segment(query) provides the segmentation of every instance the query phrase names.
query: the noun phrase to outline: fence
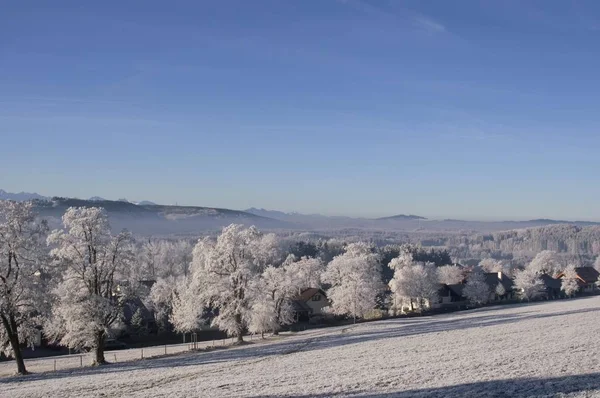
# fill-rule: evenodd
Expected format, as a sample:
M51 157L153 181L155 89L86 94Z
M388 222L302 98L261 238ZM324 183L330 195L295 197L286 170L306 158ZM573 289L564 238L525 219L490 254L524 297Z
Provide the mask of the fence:
M129 361L159 357L167 355L179 354L193 350L200 350L214 347L216 348L231 345L235 342L235 338L229 338L205 341L198 342L196 333L188 334L189 342L184 335L184 343L180 344L170 345L156 346L109 351L105 351L105 359L109 362L115 363ZM57 371L80 368L90 366L94 357L94 352L87 353L38 358L26 359L25 364L28 371L36 373ZM14 375L16 371L16 365L14 361L8 361L0 362L0 377L6 377ZM257 338L251 335L245 338L252 340Z

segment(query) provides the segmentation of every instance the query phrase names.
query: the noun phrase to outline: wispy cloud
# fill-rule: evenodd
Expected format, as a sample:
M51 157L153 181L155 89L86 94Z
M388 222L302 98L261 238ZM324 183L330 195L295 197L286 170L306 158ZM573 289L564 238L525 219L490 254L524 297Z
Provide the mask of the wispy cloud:
M431 34L443 33L447 31L446 27L440 23L428 17L420 15L413 17L413 21L416 27L425 31Z
M466 129L457 128L457 131L438 134L441 137L455 139L460 139L470 141L476 141L505 140L513 138L507 134L495 133L483 130L473 129Z
M428 16L416 13L404 8L396 7L392 9L388 7L383 7L379 5L380 3L372 3L365 0L335 0L339 3L367 15L379 18L388 19L395 19L411 25L419 31L423 31L429 34L436 34L448 32L446 27L441 23Z
M353 9L367 15L373 16L381 18L398 18L398 16L390 10L374 5L364 0L336 0L338 3Z

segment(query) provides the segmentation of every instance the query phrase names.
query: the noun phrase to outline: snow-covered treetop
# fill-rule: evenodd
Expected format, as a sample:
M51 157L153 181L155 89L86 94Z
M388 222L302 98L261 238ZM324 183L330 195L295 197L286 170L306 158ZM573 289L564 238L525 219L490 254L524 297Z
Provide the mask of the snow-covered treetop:
M413 256L410 252L404 251L400 253L400 256L395 258L390 261L389 266L392 270L395 270L403 268L407 266L413 265Z
M9 265L2 262L9 260L9 253L23 266L34 263L39 267L39 260L46 254L42 252L43 241L48 230L46 222L37 220L31 202L0 201L0 266Z
M77 278L85 282L91 292L98 295L98 289L102 290L102 295L108 297L112 294L113 282L117 271L123 271L125 263L133 260L131 246L131 235L125 231L115 236L111 236L107 213L103 208L91 207L93 208L71 207L65 213L63 217L64 230L54 230L48 238L48 243L54 247L50 253L55 259L57 264L68 269L77 275Z
M558 253L548 250L543 251L539 252L526 268L531 271L540 274L547 274L553 276L561 272L563 267L557 254Z
M297 286L301 289L311 287L316 288L320 288L322 283L321 280L321 276L325 269L325 265L320 258L301 257L298 261L292 254L286 260L283 265L291 279L293 280L293 284Z
M246 229L243 225L231 224L223 229L222 233L217 237L216 241L206 238L199 240L193 252L195 267L204 268L208 271L221 274L236 272L245 268L255 270L263 268L276 259L279 254L276 235L272 234L263 235L255 226Z
M73 241L77 240L89 243L91 245L96 246L104 244L110 239L110 227L107 213L103 208L93 207L88 208L84 207L70 207L65 213L62 218L64 228L68 231L68 235ZM54 238L64 237L65 233L62 231L53 231Z
M503 271L504 267L504 266L501 261L490 258L485 258L487 259L483 259L479 264L479 267L485 271L486 272L490 273L495 272L499 272Z
M456 284L461 283L464 279L464 271L461 267L453 265L448 265L446 266L438 267L437 269L438 279L439 283L451 285L452 284Z

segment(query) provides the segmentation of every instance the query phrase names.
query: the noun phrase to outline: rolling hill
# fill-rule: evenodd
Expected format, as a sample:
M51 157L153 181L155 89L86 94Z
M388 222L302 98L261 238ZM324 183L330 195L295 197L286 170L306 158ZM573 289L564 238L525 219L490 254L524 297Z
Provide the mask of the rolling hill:
M149 201L135 203L124 200L113 201L96 196L86 200L82 199L55 197L50 198L34 193L10 193L0 189L0 200L34 200L39 213L50 220L52 225L58 226L63 213L69 206L92 206L103 207L107 209L114 230L128 229L137 234L151 235L192 234L218 230L231 223L239 223L247 225L255 225L262 229L269 230L286 229L284 230L325 231L351 229L400 231L405 232L458 232L465 233L506 231L516 229L566 224L582 226L600 225L597 221L571 221L547 219L535 219L523 221L482 221L447 219L442 220L430 219L421 216L400 214L381 218L367 218L286 212L256 208L250 208L242 211L222 208L195 206L159 205Z
M150 204L138 205L129 202L104 200L89 200L55 197L48 201L40 200L35 200L36 208L40 215L48 219L53 227L60 225L60 219L68 207L102 207L107 210L113 230L117 231L125 229L140 235L186 235L219 230L223 227L232 223L238 223L248 225L254 225L262 229L281 229L293 227L286 222L235 210L205 207L187 206L171 206Z

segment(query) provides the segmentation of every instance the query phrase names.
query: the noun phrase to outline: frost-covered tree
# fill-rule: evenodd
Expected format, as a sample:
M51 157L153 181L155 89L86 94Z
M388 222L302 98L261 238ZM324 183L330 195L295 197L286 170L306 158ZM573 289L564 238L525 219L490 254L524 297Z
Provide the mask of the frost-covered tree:
M439 283L449 285L461 283L464 279L464 274L463 270L460 266L454 265L449 265L443 266L437 268L438 279Z
M131 327L135 329L136 330L140 329L143 325L143 316L140 308L138 308L134 313L132 316L131 321Z
M248 328L249 332L256 334L260 334L264 339L264 333L276 330L280 327L280 323L276 318L277 311L275 307L275 302L268 297L264 296L257 300L252 304L250 320L249 319Z
M143 316L141 308L137 308L137 309L132 316L131 321L131 327L137 334L142 336L147 334L148 332Z
M579 290L578 277L576 270L574 265L569 264L564 271L563 276L561 282L561 290L569 297L575 294Z
M501 272L511 277L514 271L512 266L508 263L498 260L490 258L486 258L479 263L479 267L483 269L484 272L489 273L494 273Z
M497 296L501 298L507 294L505 287L500 283L498 283L495 289L495 293Z
M193 244L187 240L179 240L174 242L168 242L166 250L166 257L170 260L166 262L169 266L166 271L167 275L188 276L192 260Z
M166 330L174 309L173 304L177 302L177 311L182 310L186 303L176 298L177 290L183 296L189 294L185 290L189 284L189 278L193 246L188 240L166 240L150 239L143 243L139 249L137 261L129 268L129 279L131 286L136 286L136 281L141 281L145 279L152 279L156 281L149 290L144 283L137 283L136 295L142 299L150 307L154 309L154 313L157 323L162 330ZM181 313L177 313L174 319L181 319ZM193 313L190 319L195 319ZM198 305L202 309L203 305Z
M185 278L169 276L165 278L159 278L152 286L148 298L148 306L153 309L157 323L162 330L167 330L169 319L172 315L174 298L176 293L177 287L186 282Z
M121 297L117 292L117 282L133 258L133 252L130 233L123 232L115 236L111 234L106 210L99 208L71 207L67 210L62 219L65 230L55 230L48 238L48 243L54 247L51 252L56 264L62 271L62 279L55 292L56 301L45 331L51 340L74 349L92 348L95 354L94 364L105 364L104 343L112 328L121 317L122 304Z
M394 277L389 283L394 299L395 307L400 303L408 300L412 311L414 308L414 302L418 303L421 310L425 308L427 303L430 305L437 300L439 287L437 269L433 263L414 262L407 257L397 261L392 260L391 264L394 266Z
M485 275L482 269L478 267L475 267L468 276L466 284L463 292L466 297L472 302L478 304L484 304L489 301L491 292L489 287L486 282Z
M596 270L600 272L600 254L596 259L594 263L594 267Z
M202 317L204 309L204 304L202 298L199 293L200 289L197 285L197 281L191 278L183 278L172 292L172 311L169 317L169 320L173 326L175 331L182 333L192 332L198 329L205 321Z
M158 274L159 265L161 260L162 252L162 241L150 238L142 244L139 253L139 257L138 259L142 269L144 270L143 274L149 278L156 278Z
M281 326L291 324L294 320L292 302L301 292L303 288L321 286L320 278L324 268L321 259L303 257L298 261L294 255L290 255L280 267L268 266L260 276L251 285L252 307L249 323L249 331L253 333L262 333L269 331L277 334Z
M141 299L146 305L150 306L149 295L151 290L151 286L149 286L148 281L155 279L147 272L146 265L141 257L143 253L140 248L133 244L130 246L132 255L130 259L127 263L127 267L123 267L119 277L120 280L117 289L119 296L125 300L132 299Z
M381 279L381 267L377 256L369 245L363 242L348 244L345 253L337 256L328 264L322 277L323 281L331 286L328 292L328 296L331 301L331 310L334 314L351 316L355 319L362 317L369 311L375 308L377 295L383 290L383 283Z
M249 322L252 310L252 298L249 290L251 283L259 277L269 263L278 256L278 248L277 241L272 234L265 235L261 233L254 227L246 228L241 225L232 224L224 229L215 242L206 238L199 241L194 249L193 256L193 266L194 270L192 276L197 281L208 306L218 309L218 314L211 323L231 335L237 337L238 342L243 342L243 333Z
M504 266L502 262L491 258L487 258L482 260L479 264L479 266L484 272L488 273L497 272L501 272L504 270Z
M298 288L298 292L305 288L320 288L322 284L321 281L321 277L325 269L325 265L320 258L303 257L298 260L293 256L290 255L283 264L289 277L293 283Z
M391 269L395 271L404 267L413 265L414 261L413 259L413 255L408 251L402 250L404 251L400 251L400 253L398 257L392 259L388 265Z
M537 272L527 268L523 270L515 272L514 283L515 287L520 293L522 297L528 301L539 296L543 294L544 289L544 285Z
M157 245L158 246L155 259L154 259L156 270L156 276L165 278L171 276L188 276L192 258L193 244L187 240L177 240L173 241L167 240L160 240Z
M143 243L139 250L139 261L142 265L146 278L153 279L175 277L188 275L192 257L193 244L188 240L183 239L179 240L160 240L151 238Z
M9 201L0 201L0 322L0 352L15 358L18 374L26 374L26 368L21 353L20 344L33 345L34 339L37 332L36 328L40 323L40 310L44 303L44 285L41 276L45 265L43 261L46 252L44 243L48 229L46 223L37 219L32 209L32 203L21 203Z
M272 315L268 318L272 319L270 331L277 332L281 325L290 324L293 320L293 316L290 303L298 291L298 287L292 275L288 270L289 264L279 268L268 266L260 277L256 282L253 289L253 300L257 302L257 314L255 315L253 310L251 314L251 319L256 316L265 318L265 312L268 308L272 310ZM263 322L254 322L255 325Z
M548 250L544 250L536 255L534 258L526 267L527 270L538 274L547 274L551 276L555 276L557 274L562 271L562 265L559 257L556 252Z
M328 263L334 258L339 255L343 254L345 247L345 242L339 239L334 238L327 240L320 240L317 244L317 248L319 253L319 257L324 261L322 262Z

